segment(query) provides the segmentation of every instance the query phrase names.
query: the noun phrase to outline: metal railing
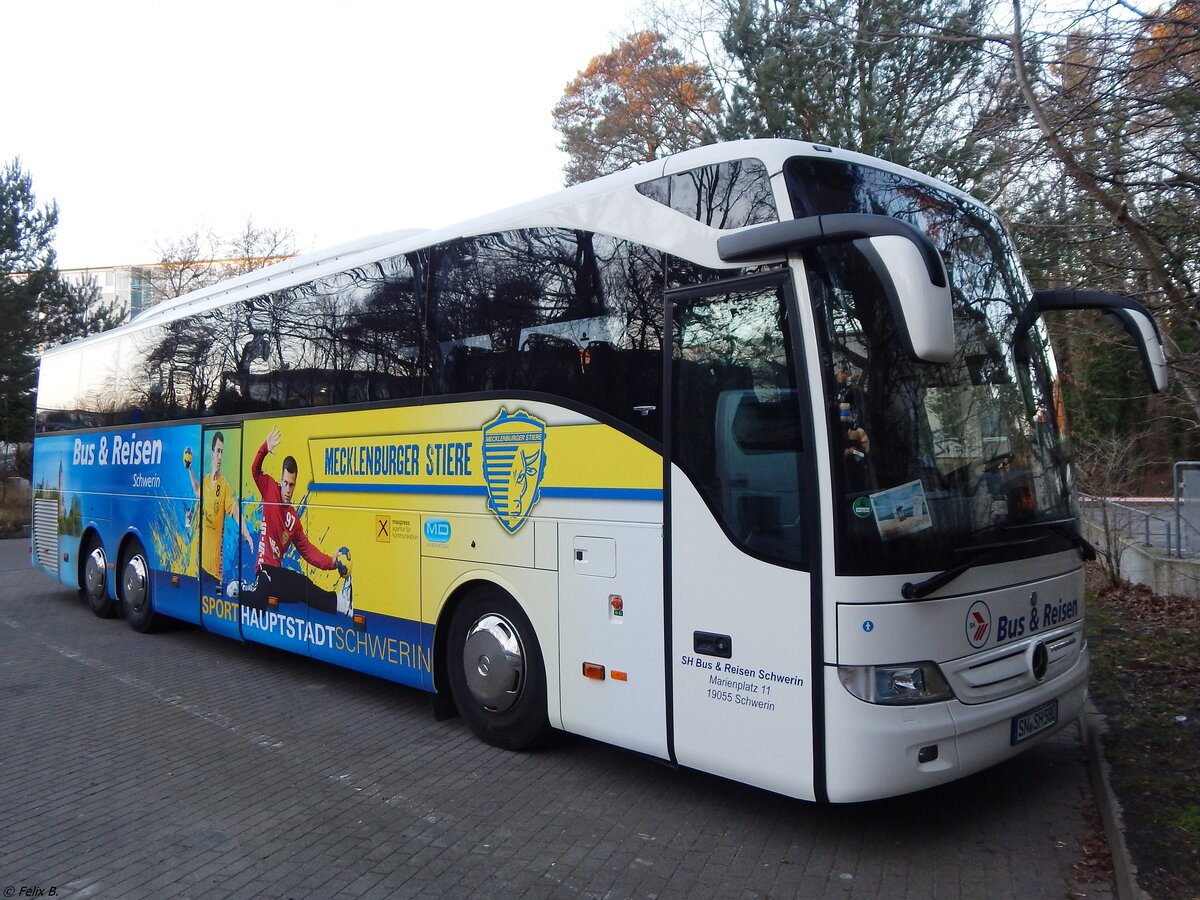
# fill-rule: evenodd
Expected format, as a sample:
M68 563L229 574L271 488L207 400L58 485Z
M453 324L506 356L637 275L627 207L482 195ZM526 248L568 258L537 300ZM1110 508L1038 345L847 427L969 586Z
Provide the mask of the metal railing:
M1136 529L1141 532L1142 542L1145 546L1163 546L1168 556L1172 555L1173 542L1171 522L1165 518L1107 498L1102 498L1081 494L1078 499L1083 507L1103 506L1117 514L1108 516L1108 527L1126 535L1132 540ZM1161 544L1154 539L1160 535L1162 539ZM1104 527L1102 522L1092 521ZM1179 534L1177 524L1175 534ZM1177 547L1175 555L1179 555Z
M1200 461L1190 460L1176 461L1172 468L1173 500L1176 534L1175 556L1179 559L1183 557L1185 538L1185 526L1188 533L1194 535L1200 535L1193 523L1184 519L1182 515L1182 507L1186 499L1184 495L1182 472L1187 469L1195 469L1200 468ZM1200 498L1196 498L1199 503Z

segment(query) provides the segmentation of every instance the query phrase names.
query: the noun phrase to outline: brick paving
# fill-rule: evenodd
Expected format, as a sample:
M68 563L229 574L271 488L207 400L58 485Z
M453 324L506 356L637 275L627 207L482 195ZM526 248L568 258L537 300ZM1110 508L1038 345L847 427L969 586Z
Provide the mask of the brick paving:
M27 540L0 542L0 894L68 897L354 897L707 898L824 897L869 898L1032 898L1069 896L1084 831L1083 810L1094 802L1077 727L1003 766L945 788L884 802L828 807L798 802L565 735L536 753L513 754L478 743L460 720L434 721L427 695L262 646L242 645L181 624L153 637L136 634L121 620L96 620L72 593L29 567ZM1109 896L1109 885L1088 885L1088 896Z

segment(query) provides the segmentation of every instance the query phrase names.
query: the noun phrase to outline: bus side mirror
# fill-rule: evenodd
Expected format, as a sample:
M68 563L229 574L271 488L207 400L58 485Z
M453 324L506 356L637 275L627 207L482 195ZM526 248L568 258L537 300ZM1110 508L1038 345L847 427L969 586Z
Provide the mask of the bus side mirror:
M1151 391L1160 392L1167 386L1167 366L1161 336L1152 315L1143 305L1128 297L1097 291L1075 290L1042 290L1034 292L1031 301L1019 317L1015 331L1017 357L1023 362L1030 358L1029 331L1037 317L1047 310L1069 310L1094 309L1104 311L1117 321L1135 341Z
M954 334L951 291L941 256L927 235L908 223L890 216L863 214L829 214L766 224L720 237L717 242L719 256L726 262L750 262L820 245L851 241L868 261L887 294L893 313L910 355L920 360L937 363L950 362L954 352Z
M871 263L872 267L887 293L894 316L908 342L907 350L912 357L926 362L944 363L952 360L955 346L951 294L943 268L940 284L935 283L929 275L927 265L918 246L906 237L890 235L855 240L855 245Z

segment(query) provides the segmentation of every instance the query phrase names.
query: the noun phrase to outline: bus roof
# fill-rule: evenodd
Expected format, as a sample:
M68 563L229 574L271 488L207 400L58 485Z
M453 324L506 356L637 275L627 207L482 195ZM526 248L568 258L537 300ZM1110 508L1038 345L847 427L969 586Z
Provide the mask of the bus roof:
M941 181L875 157L805 141L786 139L752 139L711 144L682 152L563 189L534 200L459 223L435 229L412 229L389 232L294 257L162 302L146 310L121 327L47 350L48 357L84 342L119 335L248 299L271 290L283 290L334 272L349 269L458 238L524 227L573 227L598 230L651 244L644 234L701 234L713 244L712 266L726 265L715 256L714 228L687 219L655 201L629 190L635 186L664 176L725 161L753 158L763 161L772 177L779 174L786 159L796 156L824 156L868 165L924 182L982 206L978 200ZM629 205L605 202L614 195L626 194L630 203L640 203L637 217L641 228L630 229Z

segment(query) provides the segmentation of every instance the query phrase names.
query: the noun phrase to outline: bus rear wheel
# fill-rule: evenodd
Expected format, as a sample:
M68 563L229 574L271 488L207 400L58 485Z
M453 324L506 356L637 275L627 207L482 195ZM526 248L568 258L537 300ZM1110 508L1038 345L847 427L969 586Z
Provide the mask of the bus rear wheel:
M149 633L157 630L161 627L162 619L153 609L151 572L145 552L140 542L135 539L126 548L122 559L119 590L125 613L125 618L133 629L142 633Z
M94 534L89 540L83 555L80 592L84 600L95 615L101 618L113 618L117 611L116 603L107 594L107 559L102 543Z
M489 744L511 750L527 749L539 743L549 733L545 670L539 646L531 624L516 601L500 588L489 587L476 589L453 613L449 627L447 666L451 693L459 712L476 735Z

